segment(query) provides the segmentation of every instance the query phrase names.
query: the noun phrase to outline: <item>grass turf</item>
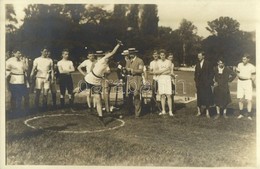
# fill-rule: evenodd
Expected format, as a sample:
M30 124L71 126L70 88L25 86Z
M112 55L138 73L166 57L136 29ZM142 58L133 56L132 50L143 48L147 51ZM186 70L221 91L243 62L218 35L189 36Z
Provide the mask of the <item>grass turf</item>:
M17 164L24 165L101 165L124 166L170 166L183 167L187 166L198 167L245 167L256 166L256 120L250 121L246 119L236 119L237 112L233 111L237 106L237 101L233 95L233 101L228 112L229 119L220 118L219 120L208 119L203 116L198 118L194 116L196 111L196 102L176 105L176 116L173 118L166 116L161 117L156 114L147 113L139 119L136 119L132 116L126 116L122 119L125 121L125 126L114 130L97 133L76 134L68 133L67 134L57 132L67 128L72 130L93 129L97 129L102 128L98 122L95 116L78 106L77 114L85 114L84 118L62 116L61 118L51 118L32 121L33 125L44 126L52 131L33 129L29 128L24 124L24 120L38 115L49 114L72 113L68 109L64 112L58 110L43 112L34 112L26 116L22 116L15 118L7 118L6 125L6 161L7 165L13 165ZM84 102L84 98L77 98L76 102L80 103ZM191 78L191 72L184 77ZM125 110L123 109L115 114L123 113ZM211 113L214 114L213 108Z

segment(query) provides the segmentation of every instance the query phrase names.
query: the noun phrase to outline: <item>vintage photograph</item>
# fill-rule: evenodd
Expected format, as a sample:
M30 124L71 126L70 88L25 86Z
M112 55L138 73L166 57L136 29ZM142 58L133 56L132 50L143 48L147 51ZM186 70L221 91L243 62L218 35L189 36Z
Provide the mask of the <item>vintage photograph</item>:
M256 40L257 4L255 0L242 1L192 0L184 1L176 0L172 1L144 3L125 3L114 1L110 3L91 3L86 0L85 3L64 2L36 3L23 3L1 2L4 7L5 19L1 23L6 26L1 35L5 36L1 61L4 66L1 76L5 76L5 88L1 88L5 110L2 114L1 121L5 124L2 130L5 134L4 141L4 167L17 166L74 166L118 166L177 167L257 167L256 72Z

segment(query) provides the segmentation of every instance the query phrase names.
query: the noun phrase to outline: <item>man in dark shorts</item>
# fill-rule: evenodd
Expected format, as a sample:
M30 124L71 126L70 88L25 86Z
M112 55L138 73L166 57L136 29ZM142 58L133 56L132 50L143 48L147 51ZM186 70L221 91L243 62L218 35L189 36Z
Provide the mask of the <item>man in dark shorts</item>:
M71 111L75 112L74 111L72 108L74 99L73 92L73 83L71 73L75 71L75 69L71 60L69 60L69 53L68 49L64 49L62 52L62 60L60 60L57 64L59 72L59 76L60 92L60 99L61 107L64 108L65 104L65 98L66 88L68 92L69 102L69 103L71 110Z
M11 93L11 111L15 113L21 113L21 106L22 98L26 96L27 92L26 82L25 73L27 71L28 67L27 61L23 59L22 60L22 55L20 51L16 50L18 51L14 51L14 57L9 58L6 62L6 77L9 84L9 89Z

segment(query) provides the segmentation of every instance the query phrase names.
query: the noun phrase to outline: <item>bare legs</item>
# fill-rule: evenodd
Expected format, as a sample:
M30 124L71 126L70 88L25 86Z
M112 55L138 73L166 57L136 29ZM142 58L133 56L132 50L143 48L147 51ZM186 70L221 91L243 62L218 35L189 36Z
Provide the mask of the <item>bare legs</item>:
M165 114L166 114L166 109L165 111L166 103L166 98L167 96L167 101L169 109L169 115L172 116L173 116L172 109L172 99L171 95L161 95L161 99L162 109L162 113L161 111L160 115Z

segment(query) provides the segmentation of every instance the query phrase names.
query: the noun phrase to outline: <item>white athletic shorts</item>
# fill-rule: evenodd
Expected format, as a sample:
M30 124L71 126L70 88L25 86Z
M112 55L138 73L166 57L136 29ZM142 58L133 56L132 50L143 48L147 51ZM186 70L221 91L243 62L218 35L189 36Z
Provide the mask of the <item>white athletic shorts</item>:
M160 75L158 79L158 91L159 95L164 95L162 94L171 95L172 93L172 80L170 75Z
M238 78L237 87L237 98L241 99L242 98L245 96L245 99L250 100L252 100L252 94L253 96L252 92L253 94L252 81L250 80L239 80Z
M50 89L50 81L47 81L46 78L36 78L35 87L35 89L42 89L42 88L47 90Z

